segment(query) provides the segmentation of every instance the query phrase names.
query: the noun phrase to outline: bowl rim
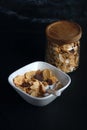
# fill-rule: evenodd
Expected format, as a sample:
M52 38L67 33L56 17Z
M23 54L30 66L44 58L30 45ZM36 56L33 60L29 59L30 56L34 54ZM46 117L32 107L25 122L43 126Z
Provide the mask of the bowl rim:
M42 63L47 64L47 65L52 67L56 69L66 76L68 79L68 83L57 91L60 91L65 90L70 84L71 83L71 79L69 75L62 71L58 68L44 61L35 61L30 63L26 65L25 65L22 67L18 69L11 73L8 77L8 81L10 85L11 86L16 90L20 91L21 92L29 97L33 99L40 100L48 99L49 98L55 96L52 94L47 95L49 96L41 97L35 97L31 95L28 94L19 88L17 87L16 86L13 82L12 79L13 79L12 76L13 75L18 71L23 70L21 69L25 68L30 65L37 63Z

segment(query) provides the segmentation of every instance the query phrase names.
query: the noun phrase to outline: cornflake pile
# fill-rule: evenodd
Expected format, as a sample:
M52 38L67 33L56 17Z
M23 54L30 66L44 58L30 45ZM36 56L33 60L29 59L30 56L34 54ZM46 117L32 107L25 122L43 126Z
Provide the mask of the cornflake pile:
M80 45L80 41L78 41L73 43L67 44L61 45L61 46L52 42L48 42L48 45L46 55L46 61L51 64L59 68L66 73L72 72L73 71L78 67L79 63L79 57Z
M59 81L57 77L54 75L52 71L48 69L44 69L44 70L31 71L27 72L22 75L17 75L13 80L13 81L16 86L17 87L21 89L27 93L35 97L43 97L45 92L46 92L46 87L47 85L51 85Z

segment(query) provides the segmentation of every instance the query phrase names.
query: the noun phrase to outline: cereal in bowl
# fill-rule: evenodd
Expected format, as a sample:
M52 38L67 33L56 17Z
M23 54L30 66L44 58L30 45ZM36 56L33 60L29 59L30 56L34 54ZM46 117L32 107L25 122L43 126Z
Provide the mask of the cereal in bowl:
M17 75L13 80L14 83L16 87L20 88L21 89L30 95L34 96L35 97L43 97L45 92L46 92L46 87L49 85L55 84L56 82L60 82L59 80L55 75L50 69L42 69L44 70L31 71L27 72L22 75Z

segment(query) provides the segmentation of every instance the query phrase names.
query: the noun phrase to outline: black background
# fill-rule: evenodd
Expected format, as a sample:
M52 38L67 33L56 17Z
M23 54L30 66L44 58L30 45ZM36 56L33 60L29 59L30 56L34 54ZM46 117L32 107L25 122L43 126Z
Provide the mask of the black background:
M80 1L70 0L65 1L57 0L42 0L44 1L38 0L1 0L0 3L0 130L5 130L3 129L10 130L25 129L36 130L34 129L41 130L49 129L70 130L87 129L87 96L86 92L87 88L87 82L86 84L87 78L87 38L87 7L86 0L78 0ZM78 69L74 72L70 74L72 81L69 87L63 92L61 96L54 101L48 105L44 107L37 107L33 106L22 99L11 87L8 82L8 76L14 71L25 65L35 61L44 61L45 54L46 40L45 30L46 26L54 21L61 20L66 20L70 20L76 22L81 25L83 33L81 40L80 60L80 64Z

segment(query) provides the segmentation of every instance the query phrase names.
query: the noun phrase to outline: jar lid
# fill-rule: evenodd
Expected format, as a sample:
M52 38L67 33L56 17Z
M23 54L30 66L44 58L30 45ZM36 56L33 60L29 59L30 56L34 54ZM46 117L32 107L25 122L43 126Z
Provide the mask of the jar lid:
M76 23L70 21L64 20L60 21L58 21L51 24L47 26L46 30L46 34L49 40L53 40L59 44L65 44L75 42L79 40L81 38L82 34L82 30L80 26L81 25L79 25Z

